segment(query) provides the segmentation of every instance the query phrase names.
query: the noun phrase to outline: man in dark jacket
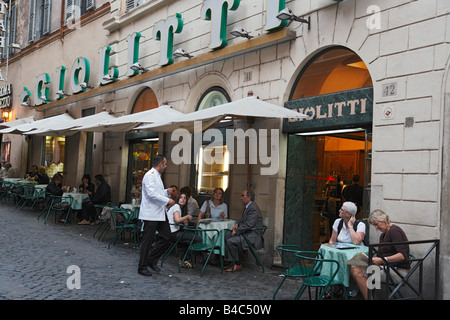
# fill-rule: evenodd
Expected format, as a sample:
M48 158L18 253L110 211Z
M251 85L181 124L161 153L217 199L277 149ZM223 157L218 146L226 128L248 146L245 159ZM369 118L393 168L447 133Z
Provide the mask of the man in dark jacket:
M104 179L103 175L100 174L95 176L94 181L97 187L96 191L91 198L90 202L84 202L82 205L82 221L77 224L84 225L88 224L95 225L97 217L97 213L94 205L105 205L111 201L111 189L108 183Z
M236 248L241 246L243 250L248 250L248 245L244 238L243 233L244 231L252 246L257 250L264 248L264 240L259 231L250 230L256 228L261 228L263 225L261 212L259 207L254 201L255 196L253 191L245 190L241 193L241 201L244 206L244 210L241 218L233 228L232 233L225 239L225 260L231 265L236 251L236 255L234 270L232 270L232 266L229 266L225 271L234 271L241 270L242 266L239 261L239 257Z
M63 178L61 174L57 173L52 177L51 182L47 184L46 191L46 202L49 203L51 202L55 209L59 206L61 210L59 213L59 222L65 222L65 217L67 213L65 209L68 209L67 202L64 204L62 197L63 193L68 191L68 188L66 186L62 186L62 182ZM56 196L55 197L52 201L52 197L52 196Z

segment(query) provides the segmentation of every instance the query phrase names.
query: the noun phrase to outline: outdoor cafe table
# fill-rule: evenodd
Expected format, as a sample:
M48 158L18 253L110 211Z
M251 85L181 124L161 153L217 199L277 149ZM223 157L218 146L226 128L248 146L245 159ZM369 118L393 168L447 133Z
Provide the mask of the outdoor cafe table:
M27 184L34 185L38 183L35 181L31 181L26 179L20 178L4 178L3 180L4 182L8 182L12 184L17 186L19 185L23 185Z
M216 244L220 249L220 253L223 257L225 254L225 241L226 229L232 230L233 226L236 224L236 220L227 219L203 219L199 221L198 226L199 229L215 229L219 231L218 238ZM215 240L214 238L215 232L205 232L207 236L202 238L205 244L211 244ZM215 250L214 254L215 253L219 254L219 252Z
M38 198L42 198L45 199L46 195L46 192L47 184L38 184L34 186L34 197L40 199Z
M73 199L72 204L71 206L72 210L81 210L82 208L82 204L84 200L89 198L89 195L84 193L71 192L69 193L63 193L62 198L63 200L61 201L64 201L64 197L71 196Z
M322 244L318 252L323 255L323 259L327 259L336 260L339 265L339 271L336 276L334 280L348 288L349 287L350 273L350 265L345 263L357 255L362 252L368 255L368 248L367 246L348 244L343 244L337 243L334 245L326 244ZM330 276L335 269L334 268L335 265L330 263L324 263L321 270L320 275L326 275ZM352 248L339 249L338 247L342 247L347 246Z
M120 208L127 209L133 212L133 213L137 213L138 212L136 211L140 209L140 205L139 204L133 205L135 204L121 204Z

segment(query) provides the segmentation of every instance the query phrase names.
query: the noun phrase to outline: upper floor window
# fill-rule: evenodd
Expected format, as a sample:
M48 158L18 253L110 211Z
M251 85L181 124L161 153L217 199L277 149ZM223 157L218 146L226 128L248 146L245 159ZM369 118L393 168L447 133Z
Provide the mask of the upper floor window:
M3 22L4 29L0 30L1 44L2 44L1 49L1 59L5 59L7 56L7 51L9 47L9 56L13 55L15 52L11 45L11 44L15 43L16 39L17 23L17 7L15 1L11 1L11 7L6 8L4 13L0 14L0 18Z
M139 6L140 5L144 4L147 0L126 0L126 5L125 12L127 12Z
M29 5L29 17L28 38L28 42L32 42L38 40L44 36L50 33L50 22L51 4L51 0L30 0Z
M70 21L76 19L80 17L89 11L95 8L95 1L93 0L66 0L65 20Z

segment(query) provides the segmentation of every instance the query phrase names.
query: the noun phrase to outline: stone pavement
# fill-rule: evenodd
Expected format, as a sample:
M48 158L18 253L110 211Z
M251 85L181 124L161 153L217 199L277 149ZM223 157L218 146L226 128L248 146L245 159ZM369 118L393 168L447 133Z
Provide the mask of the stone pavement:
M22 211L11 206L0 204L0 300L117 300L259 300L272 300L272 295L280 280L280 270L267 267L264 274L254 264L244 264L243 270L235 273L220 273L220 268L216 266L207 266L204 276L200 277L200 268L184 269L178 274L177 259L173 254L166 260L160 273L154 273L150 278L137 274L139 251L132 248L132 240L129 244L120 239L108 250L107 245L113 234L111 230L103 243L92 237L96 227L92 226L80 226L75 223L66 225L54 222L53 215L49 216L49 221L45 225L42 218L37 220L38 212L26 209ZM278 294L277 299L292 299L300 283L288 279ZM69 289L67 283L74 284L72 280L76 274L67 268L74 265L80 267L80 289Z

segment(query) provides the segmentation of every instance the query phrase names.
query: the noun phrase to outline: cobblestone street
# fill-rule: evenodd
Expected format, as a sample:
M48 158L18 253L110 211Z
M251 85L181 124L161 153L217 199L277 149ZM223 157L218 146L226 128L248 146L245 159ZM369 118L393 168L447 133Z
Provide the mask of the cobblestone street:
M173 253L164 264L160 273L154 273L150 278L137 274L139 251L132 248L132 242L128 243L120 239L108 250L107 245L113 234L111 230L104 242L99 242L93 236L96 226L81 226L74 223L65 226L60 223L54 223L53 215L45 225L43 219L37 220L38 212L27 210L22 211L11 206L0 205L0 271L0 299L21 300L81 300L85 299L106 300L116 299L147 300L270 300L280 280L280 269L272 269L267 266L264 274L253 264L245 264L241 272L221 274L218 266L208 266L203 277L200 277L200 268L184 269L178 274L177 259ZM66 271L74 264L80 268L81 288L70 290L67 285L67 280L73 274ZM277 299L291 299L298 288L298 282L287 280L278 294Z

